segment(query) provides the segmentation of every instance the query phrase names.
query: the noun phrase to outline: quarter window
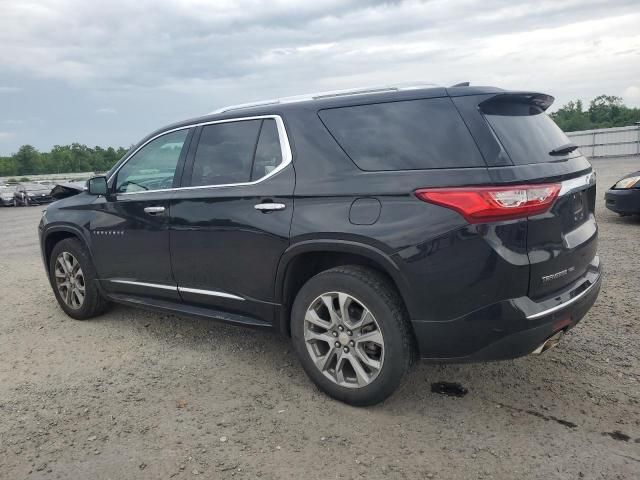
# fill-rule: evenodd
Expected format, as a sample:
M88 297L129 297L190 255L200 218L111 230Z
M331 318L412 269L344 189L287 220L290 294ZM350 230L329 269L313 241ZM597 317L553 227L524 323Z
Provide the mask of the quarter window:
M172 188L176 169L184 143L188 134L188 128L166 134L153 140L140 149L132 158L127 161L117 174L116 189L117 193L139 192Z
M208 125L203 127L195 155L190 186L210 186L243 183L259 180L274 170L282 161L282 155L276 122L274 119L265 119L228 122Z
M435 98L344 107L323 110L319 112L320 118L342 148L360 169L370 171L393 170L411 170L486 166L466 126L449 98Z

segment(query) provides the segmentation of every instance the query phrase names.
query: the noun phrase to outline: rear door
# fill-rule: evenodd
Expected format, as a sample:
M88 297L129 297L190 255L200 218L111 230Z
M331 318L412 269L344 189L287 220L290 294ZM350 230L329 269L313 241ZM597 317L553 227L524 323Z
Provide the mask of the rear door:
M182 298L186 303L239 313L271 322L274 309L274 289L275 273L280 257L288 246L293 206L294 173L291 164L291 152L282 120L275 115L210 123L202 126L196 134L182 180L182 186L171 201L171 220L170 243L173 271Z
M513 166L490 169L495 178L501 182L508 181L523 183L561 183L560 194L549 212L528 218L527 245L530 267L529 297L537 299L546 297L576 282L597 264L597 228L594 211L596 191L595 176L588 162L545 112L551 98L543 95L507 95L497 96L480 104L480 110L493 133L510 158Z

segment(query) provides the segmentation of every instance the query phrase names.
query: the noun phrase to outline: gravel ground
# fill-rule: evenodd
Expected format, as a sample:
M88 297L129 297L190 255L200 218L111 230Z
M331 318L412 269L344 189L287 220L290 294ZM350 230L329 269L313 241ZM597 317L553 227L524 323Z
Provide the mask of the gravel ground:
M307 380L286 339L265 332L120 307L95 320L80 323L65 316L57 306L43 272L37 242L36 228L41 208L0 209L0 417L0 478L90 478L94 479L155 478L306 478L575 479L640 479L640 280L637 255L640 250L640 219L618 217L604 208L602 192L624 173L640 169L639 158L595 161L599 185L597 213L600 227L600 251L606 273L600 298L586 318L557 348L541 356L496 363L469 365L417 365L395 395L380 406L357 409L328 399ZM458 382L469 391L460 399L431 392L432 382Z

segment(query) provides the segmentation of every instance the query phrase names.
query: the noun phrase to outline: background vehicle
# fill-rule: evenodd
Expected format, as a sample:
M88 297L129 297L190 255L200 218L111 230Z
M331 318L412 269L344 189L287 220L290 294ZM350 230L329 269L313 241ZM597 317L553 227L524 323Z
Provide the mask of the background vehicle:
M595 215L595 176L588 161L544 112L554 98L534 92L510 92L488 87L455 87L344 92L223 109L205 117L174 124L149 135L107 174L88 181L88 191L59 201L47 209L40 226L42 253L53 289L62 308L73 318L85 319L99 314L112 301L276 330L290 336L306 373L325 393L356 406L380 402L394 391L415 357L435 361L474 361L512 358L549 349L586 314L598 295L600 276Z
M605 194L605 204L608 209L623 216L635 214L640 214L640 170L626 176L614 184Z
M13 206L13 203L15 187L16 186L0 185L0 206Z
M14 206L19 206L40 205L49 203L54 199L50 196L51 186L49 185L44 185L36 183L27 183L23 184L20 184L15 187L14 196Z

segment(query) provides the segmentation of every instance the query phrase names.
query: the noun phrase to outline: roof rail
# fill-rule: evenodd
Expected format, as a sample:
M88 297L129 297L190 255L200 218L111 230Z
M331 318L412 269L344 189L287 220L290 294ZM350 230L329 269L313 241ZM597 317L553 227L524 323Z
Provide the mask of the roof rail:
M466 87L470 86L470 82L466 81L468 82L463 82L452 85L451 88L456 87Z
M218 114L226 112L262 106L283 104L288 103L294 103L346 96L368 94L384 93L394 91L399 91L435 87L439 86L432 83L420 82L422 83L409 83L394 85L371 87L366 87L320 92L260 101L227 106L210 112L210 114Z

